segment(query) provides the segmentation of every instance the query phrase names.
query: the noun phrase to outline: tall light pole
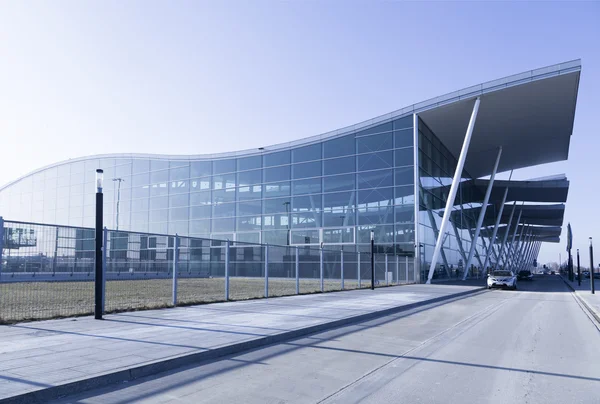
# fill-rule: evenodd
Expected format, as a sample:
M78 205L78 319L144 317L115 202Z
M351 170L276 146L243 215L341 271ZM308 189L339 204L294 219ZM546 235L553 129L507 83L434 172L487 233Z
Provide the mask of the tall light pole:
M589 237L589 241L590 243L589 247L590 261L590 272L591 292L593 294L595 294L594 272L593 256L593 252L592 237Z
M341 222L340 236L341 250L343 251L344 244L343 237L344 230L343 227L345 216L346 215L340 215L339 218L340 218L342 223Z
M122 178L114 178L112 179L113 183L118 181L117 203L116 204L116 231L120 230L119 229L119 212L120 198L120 194L121 182L126 181Z
M102 305L103 279L102 262L103 256L102 252L103 244L103 195L102 191L103 185L103 169L96 169L96 203L95 238L95 310L94 308L95 319L102 320Z
M375 279L374 258L374 230L370 231L371 251L371 289L374 290L375 286Z

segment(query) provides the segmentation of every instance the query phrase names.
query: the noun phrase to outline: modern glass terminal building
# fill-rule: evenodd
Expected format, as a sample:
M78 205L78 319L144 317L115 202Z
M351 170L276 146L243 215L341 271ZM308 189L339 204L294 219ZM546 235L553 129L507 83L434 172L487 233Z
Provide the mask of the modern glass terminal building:
M525 184L493 180L494 173L568 158L581 65L577 60L489 82L414 105L353 126L303 140L233 153L182 156L119 154L78 158L39 169L0 188L0 215L7 219L85 227L94 226L95 205L94 170L102 167L105 176L104 223L108 228L162 234L174 234L266 244L324 246L352 251L369 251L372 229L378 251L417 257L415 263L428 270L432 260L446 270L467 266L485 267L487 259L498 260L497 246L508 241L558 241L564 208L552 210L553 228L535 223L536 209L529 208L530 215L522 215L524 203L565 203L568 183L563 176ZM534 187L547 193L526 192ZM479 216L491 218L479 224ZM465 149L465 137L472 137Z

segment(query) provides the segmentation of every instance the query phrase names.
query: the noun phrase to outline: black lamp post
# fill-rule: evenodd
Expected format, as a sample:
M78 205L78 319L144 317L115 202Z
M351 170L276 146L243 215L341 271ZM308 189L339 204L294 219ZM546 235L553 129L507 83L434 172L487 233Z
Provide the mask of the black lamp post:
M370 234L371 248L371 289L374 290L375 286L375 279L374 258L374 230L371 230Z
M96 209L95 232L95 311L94 309L95 319L102 320L102 289L103 281L102 262L103 256L102 252L103 234L103 195L102 191L103 185L103 169L96 169Z
M578 286L581 286L581 275L580 264L580 260L579 249L577 249L577 272L578 282Z

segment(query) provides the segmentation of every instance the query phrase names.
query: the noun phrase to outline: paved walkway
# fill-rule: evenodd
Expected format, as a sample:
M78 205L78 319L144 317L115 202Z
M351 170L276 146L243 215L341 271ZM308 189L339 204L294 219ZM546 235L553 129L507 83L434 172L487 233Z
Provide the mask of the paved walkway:
M582 277L581 286L578 285L577 277L575 275L575 280L572 282L568 281L568 276L562 276L563 280L572 287L578 297L580 297L594 314L597 321L600 322L600 279L595 279L595 294L591 294L590 280L588 277L587 279Z
M228 303L220 303L160 310L134 312L109 315L102 322L89 317L34 322L0 327L0 401L12 397L14 401L28 402L47 399L118 381L128 380L189 364L273 343L338 326L413 307L420 304L471 293L482 288L473 286L441 285L411 285L405 286L312 295L306 295Z

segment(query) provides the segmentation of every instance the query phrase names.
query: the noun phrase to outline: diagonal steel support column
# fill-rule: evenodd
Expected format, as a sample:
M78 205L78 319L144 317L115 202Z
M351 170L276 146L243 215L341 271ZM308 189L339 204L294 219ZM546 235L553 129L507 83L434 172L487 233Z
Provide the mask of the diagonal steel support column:
M499 147L497 156L489 182L480 211L475 231L474 240L478 239L487 208L497 170L500 160L502 152L502 147ZM465 264L467 268L469 267L473 258L476 248L476 243L472 242L468 257ZM463 275L463 280L467 279L466 278L467 272Z
M527 225L526 229L523 232L525 235L522 240L516 259L516 263L517 267L518 270L522 270L524 255L526 248L528 244L530 231L530 225Z
M499 268L500 264L500 263L503 259L504 252L507 240L510 232L512 221L516 207L516 200L513 204L513 208L511 211L507 225L504 234L503 240L499 251L498 257L495 268Z
M496 257L497 262L497 254L495 254L494 246L496 242L496 240L499 224L500 223L504 208L508 192L508 186L505 190L504 194L496 220L494 228L492 235L490 239L490 244L487 252L486 257L484 264L484 268L487 268L487 264L490 263L492 251Z
M455 224L451 221L450 222L454 230L455 236L457 240L457 243L459 247L459 251L461 256L463 260L463 263L466 262L466 255L464 249L462 245L462 239L459 233ZM468 268L466 266L462 269L464 269L465 273L468 272Z
M518 231L522 214L522 208L521 208L517 219L515 223L515 228L509 245L505 256L503 260L503 265L505 268L510 266L510 257L515 247L515 241L516 235Z
M520 263L522 256L522 252L526 237L527 234L530 226L528 224L523 226L522 225L521 229L517 243L517 247L513 255L512 262L513 265L518 271L520 267ZM525 233L525 238L524 236Z
M477 249L478 248L475 248L475 253L474 255L475 257L478 261L480 267L483 268L483 263L481 260L480 255ZM469 234L471 239L471 243L476 243L476 239L474 238L474 234L469 228ZM483 240L484 240L483 236L482 239ZM474 245L476 246L476 244Z
M478 97L475 101L473 109L457 165L446 203L446 205L440 229L433 255L428 275L427 284L430 284L437 264L442 246L443 237L445 233L452 211L462 175L463 169L466 159L472 135L480 104L480 98Z

